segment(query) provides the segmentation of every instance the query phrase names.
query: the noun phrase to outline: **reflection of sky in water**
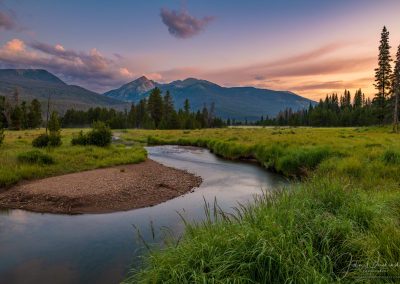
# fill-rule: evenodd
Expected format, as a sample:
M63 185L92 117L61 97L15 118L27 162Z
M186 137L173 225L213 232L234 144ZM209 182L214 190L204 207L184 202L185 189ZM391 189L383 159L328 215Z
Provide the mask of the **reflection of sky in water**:
M252 199L252 195L260 193L261 189L269 189L284 181L278 176L267 172L255 165L233 162L220 159L206 150L186 147L162 146L148 148L150 158L166 165L186 170L203 178L203 184L193 192L153 207L109 214L91 214L74 216L32 213L20 210L11 210L0 212L0 282L9 283L117 283L126 273L135 258L143 252L143 247L137 239L132 223L137 226L147 241L154 242L151 235L150 222L153 222L157 234L156 241L160 239L163 234L160 228L167 225L177 236L182 232L182 224L176 211L183 212L183 215L191 220L198 220L204 217L204 198L212 204L216 197L219 205L226 211L239 202L243 203Z

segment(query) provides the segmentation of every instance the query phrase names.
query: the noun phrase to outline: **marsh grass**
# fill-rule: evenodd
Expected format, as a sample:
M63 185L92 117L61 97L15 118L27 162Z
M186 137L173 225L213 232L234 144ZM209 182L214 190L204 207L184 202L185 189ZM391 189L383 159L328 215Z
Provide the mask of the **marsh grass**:
M84 146L71 146L70 142L74 133L78 133L78 130L71 130L67 129L62 131L63 143L61 147L54 148L48 147L36 152L31 144L32 140L44 131L7 131L4 143L0 148L1 159L0 160L0 188L8 187L22 180L36 179L51 176L116 165L134 163L138 163L145 160L147 155L145 149L139 145L135 145L131 147L119 147L112 145L108 147ZM53 163L45 162L51 159Z
M184 135L179 131L138 131L125 133L126 137L139 141L145 139L151 144L175 144L205 147L218 155L229 159L254 158L265 167L291 177L301 178L302 182L277 193L260 196L253 204L238 207L235 214L219 214L220 218L205 218L204 222L192 223L185 221L185 233L179 243L153 250L144 259L144 266L135 270L126 283L330 283L334 282L355 283L397 283L400 276L400 195L399 191L400 177L400 137L385 128L296 128L295 135L283 128L196 130ZM213 216L213 208L209 207L207 216Z

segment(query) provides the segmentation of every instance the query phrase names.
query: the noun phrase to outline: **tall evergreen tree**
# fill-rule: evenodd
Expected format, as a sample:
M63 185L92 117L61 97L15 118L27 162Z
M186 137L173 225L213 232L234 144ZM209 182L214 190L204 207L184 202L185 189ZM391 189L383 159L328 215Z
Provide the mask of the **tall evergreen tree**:
M390 53L389 36L389 32L385 25L382 31L379 49L378 64L378 68L375 69L375 83L374 85L378 92L375 96L373 103L376 109L377 117L380 123L383 124L385 120L386 114L387 99L389 98L391 89L392 75L392 71L390 62L392 61Z
M156 87L156 88L152 90L149 96L148 103L148 108L150 115L150 116L154 123L156 128L158 128L160 124L162 118L163 110L163 106L161 94L161 90L160 89Z
M25 129L29 128L28 121L28 114L27 105L25 101L24 100L21 104L21 129Z
M399 114L398 110L399 108L400 85L400 46L399 44L398 50L396 56L394 71L393 90L394 101L393 122L393 131L398 134Z

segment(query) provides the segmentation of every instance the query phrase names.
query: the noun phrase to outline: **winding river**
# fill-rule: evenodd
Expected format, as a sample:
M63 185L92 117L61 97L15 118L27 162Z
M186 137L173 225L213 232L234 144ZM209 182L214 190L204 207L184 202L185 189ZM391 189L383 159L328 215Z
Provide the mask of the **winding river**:
M106 214L64 215L34 213L21 210L0 211L0 283L119 283L133 265L139 265L140 258L146 251L142 242L138 240L136 231L132 225L139 228L144 239L149 243L159 243L165 230L159 229L166 226L177 236L183 232L182 223L176 211L182 212L188 220L201 220L204 216L204 199L212 204L216 198L221 209L228 211L239 202L244 203L252 200L254 194L260 193L262 189L271 190L286 182L280 176L266 171L255 164L229 161L218 158L207 150L198 148L173 146L147 147L150 158L165 165L186 170L204 178L201 186L192 192L153 207ZM156 234L153 238L152 226Z

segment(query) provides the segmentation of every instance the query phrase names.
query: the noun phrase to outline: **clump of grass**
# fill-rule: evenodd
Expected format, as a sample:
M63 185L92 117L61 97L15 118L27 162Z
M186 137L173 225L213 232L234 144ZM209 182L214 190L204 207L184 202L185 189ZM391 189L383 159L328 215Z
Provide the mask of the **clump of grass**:
M32 164L47 165L54 164L55 162L52 156L49 155L38 150L34 150L26 152L25 152L18 154L17 158L19 162Z
M309 149L299 149L294 152L290 152L278 159L276 167L277 171L281 172L287 176L300 176L307 175L308 172L315 169L322 161L332 155L332 151L327 148L316 147Z
M392 164L396 165L400 164L400 153L396 151L389 149L390 150L386 150L383 154L383 161L387 164Z
M398 238L391 239L387 237L388 228L395 229L390 233L399 235L399 229L392 226L396 216L388 211L383 211L364 193L357 189L345 188L340 181L321 178L312 180L289 191L266 195L257 199L253 205L238 207L234 216L208 207L205 221L195 224L186 223L185 235L178 245L173 244L163 249L151 252L146 261L144 267L127 279L125 283L297 283L315 283L350 282L362 280L365 264L375 263L378 258L380 263L396 263ZM372 277L396 277L396 268L381 273L373 272ZM377 242L382 243L382 248L377 250L370 245Z

